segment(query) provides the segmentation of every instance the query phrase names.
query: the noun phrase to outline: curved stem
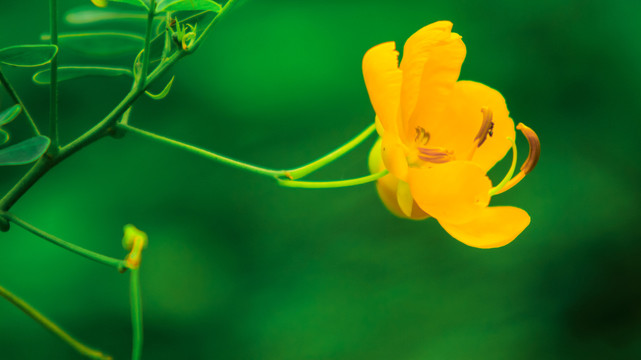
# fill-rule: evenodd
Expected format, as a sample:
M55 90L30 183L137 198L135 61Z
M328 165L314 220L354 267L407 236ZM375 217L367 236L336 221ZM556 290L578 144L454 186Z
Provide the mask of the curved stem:
M360 144L371 134L375 131L375 124L371 124L358 135L348 142L335 150L320 158L306 165L296 169L290 170L287 173L288 177L292 179L299 179L321 168L345 154Z
M81 354L93 359L112 360L112 357L89 347L83 344L74 338L46 317L23 300L18 297L7 290L0 286L0 296L6 299L45 328L68 344Z
M275 170L259 167L236 160L181 142L134 127L130 125L121 123L117 126L124 130L143 136L147 138L191 152L209 159L213 160L235 167L259 174L274 177L281 176L285 176L286 171L282 170Z
M128 131L158 142L173 146L180 149L188 151L212 160L228 165L255 173L271 177L286 177L293 180L301 178L325 166L345 154L364 141L375 129L375 124L369 126L361 133L345 144L319 159L299 168L288 170L278 170L261 167L230 158L201 148L138 128L124 123L119 123L117 128Z
M44 239L56 245L89 259L105 265L114 267L119 270L124 268L124 264L123 260L112 258L86 249L74 244L70 243L45 232L24 221L11 213L5 212L0 214L3 217L7 220Z
M132 331L132 360L138 360L141 358L143 342L143 330L142 307L142 303L140 287L140 278L139 269L130 269L130 301L131 309Z
M51 144L48 151L49 154L54 155L58 152L59 148L58 114L58 91L57 70L58 66L57 63L58 53L52 59L50 65L51 69L50 94L50 134ZM50 43L53 45L58 46L58 17L57 0L50 0L50 28L51 38Z
M278 179L277 178L279 185L287 187L298 188L323 189L348 187L367 183L375 181L388 174L388 170L383 170L383 171L362 177L344 180L334 181L328 181L324 182L320 181L301 181Z
M35 133L35 135L40 135L39 129L37 127L34 120L30 114L22 101L15 90L0 69L0 81L15 103L19 104L21 107L23 112L27 118L29 123L31 127Z

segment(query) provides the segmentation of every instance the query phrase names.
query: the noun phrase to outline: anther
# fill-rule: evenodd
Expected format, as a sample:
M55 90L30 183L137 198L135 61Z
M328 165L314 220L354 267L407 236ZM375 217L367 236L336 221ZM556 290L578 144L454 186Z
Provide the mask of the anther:
M474 139L475 142L478 142L476 147L480 147L483 144L489 134L490 138L493 134L494 124L492 120L493 116L493 113L491 109L487 107L482 107L481 110L483 117L481 127L478 132Z
M415 142L420 145L425 145L429 142L430 138L430 134L423 128L419 126L415 129L416 131Z
M427 162L436 163L445 163L450 161L454 159L453 152L443 148L424 148L418 147L419 153L418 157L422 160Z

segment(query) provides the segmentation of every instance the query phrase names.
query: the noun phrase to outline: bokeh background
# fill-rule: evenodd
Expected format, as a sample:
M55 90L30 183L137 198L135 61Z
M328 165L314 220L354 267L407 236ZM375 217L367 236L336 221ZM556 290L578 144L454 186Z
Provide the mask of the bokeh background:
M177 77L171 94L162 102L142 98L133 110L131 124L256 164L284 169L304 164L338 146L372 122L373 114L362 79L361 61L366 49L392 39L401 47L407 37L426 24L443 19L451 20L469 49L460 78L482 82L502 91L514 120L526 123L537 131L543 144L539 167L513 190L493 199L493 204L511 204L528 210L533 223L510 245L494 250L472 249L451 238L434 220L415 222L394 218L381 204L373 185L331 190L303 190L278 187L272 180L212 162L130 134L120 140L106 138L66 160L37 183L12 210L23 219L66 240L117 258L125 255L120 243L123 225L131 222L151 236L142 269L145 333L144 359L632 359L641 357L640 135L641 97L641 2L625 0L595 1L575 0L344 1L246 0L217 25L203 46L171 71ZM128 276L62 250L16 227L0 235L0 284L25 299L83 341L123 360L130 357L131 336L128 297ZM106 114L129 89L127 78L90 78L61 83L61 133L68 142ZM0 302L0 359L81 359L79 355L4 300ZM47 1L1 2L0 47L35 42L48 26ZM47 128L48 88L31 83L32 70L3 68L42 127ZM371 139L354 152L310 178L320 180L364 175ZM29 166L0 168L0 192L6 192ZM28 133L24 117L7 127L16 139ZM90 1L60 0L62 12ZM490 175L499 180L507 166L504 162ZM63 49L60 61L80 62ZM521 161L526 155L527 143L519 138ZM0 98L3 109L12 103L4 92ZM125 56L114 61L129 65L134 56Z

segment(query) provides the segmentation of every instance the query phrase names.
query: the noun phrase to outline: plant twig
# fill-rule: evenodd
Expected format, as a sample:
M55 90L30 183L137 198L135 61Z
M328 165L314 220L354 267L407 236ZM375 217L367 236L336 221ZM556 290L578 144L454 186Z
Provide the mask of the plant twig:
M142 59L142 69L140 75L140 79L135 79L141 82L137 85L142 88L146 86L150 57L151 46L152 28L153 21L155 14L156 0L151 0L148 12L147 21L146 32L143 52Z
M50 94L50 132L49 136L51 140L51 144L48 150L48 154L53 155L57 154L59 147L58 112L58 83L57 78L58 60L57 62L58 54L56 54L52 59L50 65L51 69ZM58 13L57 0L50 0L50 28L51 38L50 43L53 45L58 46Z
M345 154L364 141L376 129L374 124L368 126L365 130L345 144L316 160L304 166L289 170L278 170L261 167L230 158L195 146L144 130L135 127L128 124L120 123L117 128L145 137L152 140L179 148L218 162L269 177L286 177L293 180L301 178L325 166Z
M119 270L124 269L124 264L123 260L110 257L91 251L69 242L63 240L45 232L28 223L11 213L3 212L0 216L34 234L56 245L89 259L105 265L114 267Z
M33 118L13 87L8 80L4 75L0 68L0 81L15 103L19 104L21 107L23 112L27 118L30 125L36 135L40 135L39 130Z
M349 187L364 184L375 181L389 173L386 169L377 173L357 178L334 181L302 181L279 179L278 180L279 185L287 187L298 188L320 189Z
M140 278L139 269L130 269L130 301L131 309L132 331L132 360L139 360L142 354L143 338L142 301L140 287Z
M110 360L113 358L112 357L79 342L53 322L27 303L23 300L1 286L0 287L0 296L6 299L45 328L72 347L81 354L93 359Z
M285 176L286 170L274 170L260 167L246 163L227 157L175 140L140 129L127 124L118 124L118 127L122 129L156 141L176 147L219 162L239 168L255 173L272 177Z

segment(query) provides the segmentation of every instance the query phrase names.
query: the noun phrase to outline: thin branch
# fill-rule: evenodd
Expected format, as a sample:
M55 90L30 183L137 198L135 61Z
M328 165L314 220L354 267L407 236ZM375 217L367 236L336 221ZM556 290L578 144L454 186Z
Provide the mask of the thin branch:
M142 303L140 287L140 278L139 269L130 269L130 301L131 309L132 331L132 360L139 360L142 354L143 338L143 328L142 307Z
M0 68L0 81L9 94L12 99L13 99L15 103L19 104L21 107L23 112L27 118L30 125L36 135L40 135L39 129L37 127L33 118L27 109L19 96L8 80L4 75Z
M28 223L11 213L3 212L0 215L9 221L21 227L35 235L40 237L52 243L65 249L89 259L108 266L114 267L119 270L125 269L123 260L110 257L91 251L61 239L45 232Z
M79 342L53 322L23 300L2 287L0 285L0 296L1 296L13 304L45 328L72 347L81 354L93 359L110 360L113 358L112 357Z
M51 140L51 144L48 151L49 155L56 155L59 149L58 108L58 82L57 78L58 60L57 62L58 54L56 54L52 59L50 64L51 70L50 93L50 132L49 136ZM50 0L50 28L51 38L50 43L53 45L58 46L58 11L57 0Z

